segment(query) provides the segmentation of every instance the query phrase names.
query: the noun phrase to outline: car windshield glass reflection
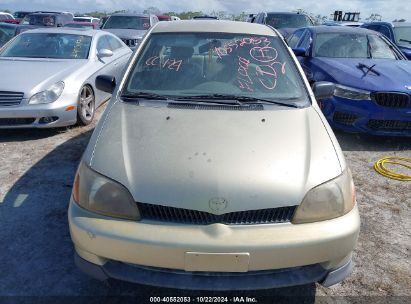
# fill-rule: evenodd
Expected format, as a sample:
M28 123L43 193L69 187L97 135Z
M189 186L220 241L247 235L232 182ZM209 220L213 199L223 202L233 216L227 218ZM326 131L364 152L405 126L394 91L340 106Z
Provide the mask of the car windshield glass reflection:
M150 26L150 22L149 18L144 17L132 16L111 16L107 21L104 26L104 29L129 29L142 30L146 30L151 27Z
M12 38L14 37L15 32L15 28L4 25L4 26L0 24L0 46L5 44L7 42Z
M280 14L279 14L269 14L266 20L266 24L271 26L277 29L288 28L299 28L308 26L312 25L309 21L307 17L303 15Z
M174 97L189 96L210 96L227 95L244 96L269 100L281 100L285 102L302 105L307 103L307 97L302 80L298 74L294 63L278 37L269 37L221 33L165 33L161 34L152 34L150 39L145 45L137 60L129 77L123 95L130 95L143 92Z
M404 45L410 47L411 45L411 26L409 27L395 27L394 30L397 44L402 45Z
M377 35L369 35L353 33L318 33L315 43L315 57L346 58L362 58L385 59L397 59L397 56L391 45Z
M87 59L91 43L91 37L82 35L47 33L28 33L17 36L15 40L0 52L0 57L17 57L40 58L73 59Z

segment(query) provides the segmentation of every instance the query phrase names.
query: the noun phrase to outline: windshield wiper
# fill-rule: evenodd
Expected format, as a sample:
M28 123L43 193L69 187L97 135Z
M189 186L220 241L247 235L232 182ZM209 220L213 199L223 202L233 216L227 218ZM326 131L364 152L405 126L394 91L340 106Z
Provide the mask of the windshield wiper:
M284 103L277 101L266 99L265 99L254 97L238 95L222 94L211 94L209 95L201 95L191 96L179 97L175 100L195 100L199 99L208 100L232 100L236 101L236 104L240 105L245 104L260 103L273 104L287 107L298 108L295 104Z
M143 92L128 92L121 95L121 98L136 99L141 99L160 100L168 100L169 98L168 96L151 93Z
M406 42L411 44L411 41L409 40L403 39L399 39L400 42Z

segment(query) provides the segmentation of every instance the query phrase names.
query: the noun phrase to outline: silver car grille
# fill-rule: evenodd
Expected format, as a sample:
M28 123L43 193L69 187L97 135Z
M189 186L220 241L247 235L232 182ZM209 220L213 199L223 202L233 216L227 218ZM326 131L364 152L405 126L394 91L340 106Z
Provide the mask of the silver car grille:
M198 225L206 225L218 223L230 225L241 225L264 224L283 223L291 221L297 207L298 206L294 206L255 210L251 210L227 213L219 215L201 211L157 205L142 203L137 203L140 213L142 219L164 222Z
M0 91L0 107L9 106L19 105L23 99L24 93L18 92L12 92Z
M121 39L126 45L130 47L134 47L137 46L138 42L138 40L134 39Z

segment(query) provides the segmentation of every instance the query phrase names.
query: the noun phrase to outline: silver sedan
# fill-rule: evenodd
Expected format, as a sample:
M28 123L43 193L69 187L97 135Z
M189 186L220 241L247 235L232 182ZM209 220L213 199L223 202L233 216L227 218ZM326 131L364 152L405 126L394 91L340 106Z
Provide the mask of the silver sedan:
M24 128L31 127L42 128L59 127L77 124L82 125L90 124L94 117L95 109L112 96L96 88L95 80L98 75L105 74L120 77L132 52L122 41L112 34L100 31L79 29L63 29L39 29L28 31L19 35L3 47L0 51L0 69L2 76L0 80L0 128Z

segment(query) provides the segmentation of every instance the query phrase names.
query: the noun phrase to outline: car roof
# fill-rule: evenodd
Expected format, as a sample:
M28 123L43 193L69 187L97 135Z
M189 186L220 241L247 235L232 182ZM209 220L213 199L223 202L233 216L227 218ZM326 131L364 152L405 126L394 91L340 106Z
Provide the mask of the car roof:
M90 29L86 28L67 28L62 27L58 28L39 28L31 30L24 32L25 33L53 33L72 34L76 35L80 34L86 36L95 36L102 32L99 30Z
M359 27L341 26L333 26L319 25L321 26L316 26L308 27L312 32L317 33L365 33L363 34L370 33L374 33L374 31L371 31L367 29Z
M230 33L249 34L260 35L277 36L275 32L271 28L264 25L253 23L233 21L217 20L181 20L183 21L164 22L160 22L155 25L152 30L152 33L171 32L201 32Z
M109 15L112 16L128 16L143 17L147 17L151 16L149 14L145 14L131 13L116 13Z
M292 12L274 12L270 11L272 12L265 12L268 14L274 14L289 15L301 15L305 16L307 14L302 13Z

